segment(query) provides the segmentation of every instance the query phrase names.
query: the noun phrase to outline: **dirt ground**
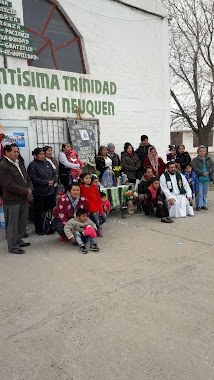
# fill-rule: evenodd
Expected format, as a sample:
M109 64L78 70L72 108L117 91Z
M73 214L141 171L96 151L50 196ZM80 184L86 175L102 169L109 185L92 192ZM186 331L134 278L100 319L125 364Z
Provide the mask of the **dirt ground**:
M8 254L3 232L0 233L1 242L0 247L0 305L0 376L2 380L159 380L214 380L214 224L213 220L214 206L214 192L209 193L209 211L198 212L195 216L177 220L173 224L166 225L153 217L147 217L137 214L122 220L119 212L113 212L104 228L105 237L97 239L101 252L83 255L73 246L59 243L57 235L41 237L35 236L31 225L29 239L31 245L23 256Z

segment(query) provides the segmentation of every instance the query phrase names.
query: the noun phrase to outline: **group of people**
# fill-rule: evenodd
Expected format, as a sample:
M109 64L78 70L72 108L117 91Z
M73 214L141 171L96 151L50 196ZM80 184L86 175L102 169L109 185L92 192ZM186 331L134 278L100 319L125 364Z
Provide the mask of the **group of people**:
M138 195L143 212L147 215L156 214L164 223L173 223L172 218L183 217L194 214L193 207L194 200L196 200L196 210L207 210L207 196L210 183L214 175L214 161L207 154L206 147L202 146L198 147L198 155L192 161L183 144L176 147L171 147L167 155L167 163L158 155L155 147L150 144L147 136L143 135L139 146L135 151L131 143L126 143L120 157L115 151L115 147L113 143L100 147L98 154L95 158L96 172L92 175L84 170L84 165L69 144L63 144L58 161L53 157L52 147L48 146L37 148L32 152L34 159L26 169L17 144L4 145L4 157L0 163L0 183L4 206L6 234L9 252L20 254L24 253L23 247L30 246L23 239L26 235L29 201L33 199L35 232L39 235L44 235L44 213L49 210L52 214L52 225L59 235L62 243L69 241L78 246L83 253L87 253L86 242L89 241L90 245L89 249L93 251L99 251L95 238L103 236L102 224L106 222L111 206L102 188L110 187L115 185L114 168L120 168L120 171L126 174L129 183L133 184ZM64 191L59 193L58 184L64 187Z
M193 205L195 201L196 211L204 210L208 210L207 203L207 199L210 183L214 178L214 162L212 158L208 156L206 147L201 145L197 151L197 156L192 161L188 152L185 151L185 145L180 145L176 148L171 146L167 155L168 162L165 164L165 169L162 173L160 172L155 175L154 164L150 159L150 166L145 166L145 172L138 186L138 194L143 199L142 204L143 209L146 215L148 215L156 210L156 215L161 218L161 222L169 223L173 222L172 218L186 217L188 215L194 215ZM156 167L161 168L163 159ZM149 155L144 161L149 160Z

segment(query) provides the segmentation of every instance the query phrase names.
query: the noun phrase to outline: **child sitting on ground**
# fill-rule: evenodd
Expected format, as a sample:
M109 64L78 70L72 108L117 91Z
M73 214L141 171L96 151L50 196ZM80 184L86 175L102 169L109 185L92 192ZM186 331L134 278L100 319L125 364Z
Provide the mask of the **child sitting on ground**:
M145 200L144 198L143 205L143 209L146 215L153 214L155 214L154 213L156 209L156 217L161 218L161 222L167 223L171 223L173 222L171 218L169 217L169 213L166 201L164 200L164 196L161 190L160 185L159 178L155 177L151 179L151 183L147 191L147 196Z
M100 224L104 224L106 222L107 216L109 213L111 208L111 204L110 203L107 199L106 194L104 192L100 192L100 194L102 202L101 209L99 213L100 223Z
M76 213L76 217L71 219L65 224L64 229L65 235L67 236L68 240L75 238L76 241L80 249L83 254L87 254L88 252L85 245L89 240L90 243L90 250L93 251L99 251L99 249L96 243L95 236L96 238L96 233L95 231L97 230L96 226L89 218L87 211L84 209L78 209Z
M183 174L187 180L188 183L192 191L192 199L195 199L196 197L196 195L199 191L199 181L198 177L194 171L193 170L191 164L188 164L185 169Z
M102 207L102 202L99 191L98 190L95 184L91 183L91 178L90 174L84 173L83 172L80 176L80 182L81 180L80 186L80 190L81 196L85 197L88 201L88 207L90 215L91 220L96 224L97 230L97 236L99 237L103 237L103 235L102 230L100 225L99 214Z
M102 202L102 206L104 213L108 215L110 211L111 207L111 205L107 198L106 194L103 192L100 193L100 194Z
M71 150L67 153L67 157L68 161L72 163L73 164L79 164L81 168L83 165L82 161L80 160L78 155L76 151L75 150ZM78 181L80 176L82 172L82 170L80 169L70 169L70 174L72 178L73 181Z

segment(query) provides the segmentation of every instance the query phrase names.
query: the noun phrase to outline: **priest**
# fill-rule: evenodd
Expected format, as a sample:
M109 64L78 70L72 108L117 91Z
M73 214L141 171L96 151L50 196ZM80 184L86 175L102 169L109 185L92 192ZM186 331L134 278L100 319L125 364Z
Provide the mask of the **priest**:
M186 179L182 174L176 171L176 166L174 162L168 162L166 166L166 171L161 175L160 180L160 185L163 192L166 198L169 210L169 216L172 218L186 217L188 215L194 215L192 204L192 192Z

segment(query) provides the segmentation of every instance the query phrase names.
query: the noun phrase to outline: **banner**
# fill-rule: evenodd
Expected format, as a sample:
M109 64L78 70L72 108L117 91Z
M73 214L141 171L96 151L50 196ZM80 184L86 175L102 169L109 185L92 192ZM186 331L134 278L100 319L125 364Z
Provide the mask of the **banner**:
M68 119L68 127L71 139L72 144L72 148L76 150L80 158L84 164L94 165L95 163L96 148L97 140L97 130L96 123L93 121L74 120Z

